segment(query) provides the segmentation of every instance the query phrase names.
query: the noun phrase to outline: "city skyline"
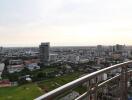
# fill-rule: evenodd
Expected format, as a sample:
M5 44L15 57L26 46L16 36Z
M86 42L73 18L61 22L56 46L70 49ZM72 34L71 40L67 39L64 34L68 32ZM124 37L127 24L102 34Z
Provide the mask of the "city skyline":
M95 0L24 0L20 1L16 0L11 1L9 0L3 0L5 1L0 1L0 14L1 12L0 21L0 45L3 46L11 47L22 46L37 46L42 42L47 42L47 41L51 43L51 46L81 46L96 45L100 44L105 45L110 45L119 44L132 45L132 41L131 40L132 36L131 31L132 33L132 18L131 20L132 15L131 10L132 12L132 5L131 7L132 1L130 0L99 0L101 1Z

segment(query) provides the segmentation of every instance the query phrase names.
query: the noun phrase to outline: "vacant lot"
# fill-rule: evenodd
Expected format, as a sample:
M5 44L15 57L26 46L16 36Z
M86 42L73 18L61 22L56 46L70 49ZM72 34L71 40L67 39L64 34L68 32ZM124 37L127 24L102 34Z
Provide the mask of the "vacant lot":
M50 91L71 81L79 77L80 75L80 73L75 73L77 72L66 75L54 78L53 78L39 82L40 83L33 83L20 86L16 87L2 88L0 88L0 100L32 100L37 97L45 93L46 92Z
M17 87L2 88L0 88L0 100L32 100L36 97L40 95L41 95L42 91L41 93L41 89L39 89L39 87L35 84L29 84L25 85Z

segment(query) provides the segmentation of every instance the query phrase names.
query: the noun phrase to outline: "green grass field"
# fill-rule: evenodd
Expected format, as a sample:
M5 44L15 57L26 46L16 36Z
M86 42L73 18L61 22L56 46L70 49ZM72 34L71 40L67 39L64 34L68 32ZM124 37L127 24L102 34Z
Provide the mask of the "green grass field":
M16 87L2 88L0 88L0 100L32 100L36 97L42 94L41 88L40 90L39 87L35 84L27 84L22 86Z
M0 100L32 100L37 97L45 93L45 89L48 89L46 90L50 91L69 82L79 77L80 75L80 73L72 73L67 75L66 75L51 79L45 80L37 84L35 83L28 84L16 87L0 88Z
M46 88L44 87L48 88L49 92L50 91L65 84L72 81L76 79L80 76L80 73L75 73L77 72L66 75L55 78L46 80L41 82L38 84L41 88Z

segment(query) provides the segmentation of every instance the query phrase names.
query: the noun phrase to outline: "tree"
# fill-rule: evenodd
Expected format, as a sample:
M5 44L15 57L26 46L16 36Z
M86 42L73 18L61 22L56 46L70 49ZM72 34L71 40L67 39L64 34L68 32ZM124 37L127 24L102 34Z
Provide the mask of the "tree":
M9 74L8 75L9 80L13 82L14 81L18 81L19 74L16 72Z
M28 68L24 67L24 69L19 73L23 76L24 75L30 75L31 73L31 72Z
M37 79L38 78L42 79L44 77L44 73L43 72L39 72L37 75Z

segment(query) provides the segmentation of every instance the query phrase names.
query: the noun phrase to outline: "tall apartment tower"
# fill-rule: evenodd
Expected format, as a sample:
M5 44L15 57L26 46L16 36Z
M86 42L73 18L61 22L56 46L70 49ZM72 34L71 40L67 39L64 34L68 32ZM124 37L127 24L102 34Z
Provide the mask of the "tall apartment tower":
M41 45L39 47L40 59L41 63L46 64L48 63L49 59L49 51L50 43L48 42L44 43L41 43Z

